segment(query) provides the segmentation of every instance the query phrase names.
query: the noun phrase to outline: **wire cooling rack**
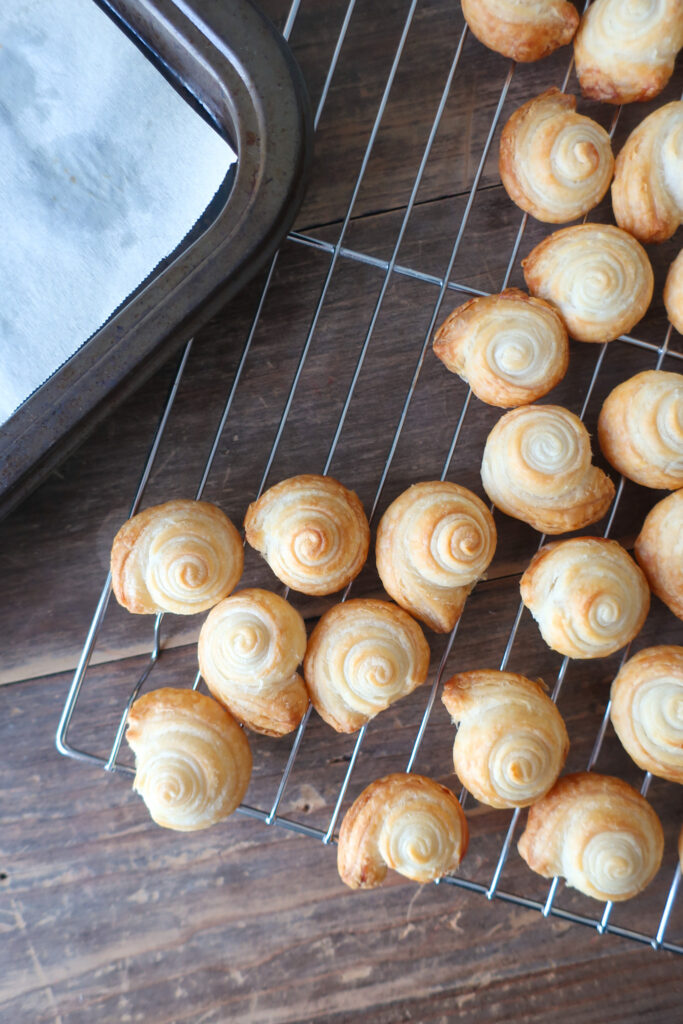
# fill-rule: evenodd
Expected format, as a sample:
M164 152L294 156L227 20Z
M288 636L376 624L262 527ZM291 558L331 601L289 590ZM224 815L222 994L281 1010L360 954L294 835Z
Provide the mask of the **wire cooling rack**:
M306 374L311 351L338 311L333 288L344 267L362 266L375 276L376 298L364 307L362 329L351 316L358 337L347 375L348 386L321 466L302 465L297 471L330 472L349 425L370 355L390 349L393 337L381 324L388 306L396 303L396 281L410 282L409 303L420 303L423 327L413 340L406 386L384 449L369 441L373 482L366 505L371 524L406 483L438 475L423 466L421 435L414 422L433 399L422 383L430 374L430 342L446 311L469 297L504 289L519 275L519 260L546 231L520 214L494 184L490 169L500 128L516 105L545 88L571 85L572 66L565 50L546 61L530 92L514 94L514 84L525 71L483 50L469 35L458 10L452 12L452 43L448 60L434 72L443 75L433 111L417 102L413 113L423 126L422 147L406 201L389 213L392 245L382 254L361 229L354 245L350 237L369 212L366 190L368 170L377 148L387 145L387 111L405 86L402 76L417 24L428 24L440 1L394 0L386 15L396 34L393 57L364 124L365 135L357 166L344 167L351 196L331 240L329 228L294 230L268 269L215 432L208 440L195 497L205 496L214 476L257 338L279 270L303 250L317 263L321 284L314 307L307 311L303 342L282 396L276 430L263 450L248 457L264 465L252 500L268 485L288 438L290 422L322 397L313 395ZM333 844L344 807L392 756L391 770L419 770L438 776L448 771L452 730L436 700L443 677L459 668L493 663L491 652L468 651L467 612L448 637L431 638L435 661L427 700L417 692L404 702L408 711L388 710L338 748L309 708L295 736L276 742L287 745L275 791L261 806L242 805L239 813ZM683 945L668 938L681 875L672 840L679 823L671 812L674 786L654 780L667 833L667 854L656 885L632 902L635 914L616 921L624 906L598 905L552 881L550 885L529 873L512 851L522 812L495 812L468 806L472 845L461 874L441 882L538 911L545 915L683 954ZM449 198L445 255L439 270L410 238L415 223L433 203L422 198L424 186L444 156L446 127L455 125L456 138L470 129L458 121L458 91L479 64L489 59L501 78L501 89L485 109L484 141L468 173L467 189ZM512 531L507 553L510 571L501 570L496 585L480 584L468 601L479 615L491 615L493 651L496 637L504 637L498 667L554 676L552 699L558 701L573 664L543 649L519 599L513 548L523 536L525 561L544 541L525 527L505 522L498 529ZM594 423L607 361L615 357L627 376L639 369L666 366L680 370L683 352L661 318L638 326L640 337L624 337L608 346L579 346L572 354L578 374L565 393L589 424ZM91 622L58 729L57 746L62 754L124 774L134 774L121 749L128 711L162 655L162 614L155 618L146 663L118 714L103 754L85 751L66 739L85 691L98 684L89 677L90 661L108 613L111 581L108 575ZM618 760L622 775L635 770L620 752L604 753L609 730L608 683L629 654L628 648L620 657L596 667L573 686L581 707L575 718L580 734L575 770ZM439 478L453 477L476 488L482 439L501 411L479 413L469 390L440 374L439 387L461 388ZM358 65L356 21L363 16L363 0L351 0L334 10L334 32L329 31L333 5L317 18L327 26L328 65L316 96L315 127L319 131L341 67ZM160 456L174 404L182 391L193 346L191 339L185 347L129 512L137 511ZM315 782L324 764L330 775L322 822L305 821L307 806L297 815L287 811L288 792L300 785L302 750L312 735L312 752L305 760L304 778ZM489 257L477 244L477 233L486 229L487 217L501 220L500 249L493 262L505 269L496 281L483 289L474 264ZM622 478L602 533L633 537L642 519L620 522L634 500ZM303 0L295 0L284 21L283 34L296 45L297 24L316 15ZM661 608L652 612L652 642L665 642L673 627ZM623 114L608 110L610 133L618 133ZM412 467L406 478L391 476L398 463ZM651 790L652 778L638 778L643 795ZM406 730L410 733L407 756L392 746L403 746ZM398 387L393 376L379 377L388 389ZM364 749L368 754L363 771L358 771ZM330 745L340 756L319 753ZM342 479L350 487L357 486L347 473ZM198 672L191 685L202 685ZM594 687L597 671L603 685Z

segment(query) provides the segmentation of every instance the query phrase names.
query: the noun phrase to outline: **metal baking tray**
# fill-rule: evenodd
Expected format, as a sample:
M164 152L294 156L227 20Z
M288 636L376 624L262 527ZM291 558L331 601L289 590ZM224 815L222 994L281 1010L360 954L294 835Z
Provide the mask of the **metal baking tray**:
M274 251L291 224L303 197L310 155L311 120L304 80L282 37L263 14L247 0L219 4L206 0L96 0L101 8L126 32L184 97L233 146L238 158L202 217L189 234L108 319L0 428L0 516L6 513L20 501L121 401L242 287Z

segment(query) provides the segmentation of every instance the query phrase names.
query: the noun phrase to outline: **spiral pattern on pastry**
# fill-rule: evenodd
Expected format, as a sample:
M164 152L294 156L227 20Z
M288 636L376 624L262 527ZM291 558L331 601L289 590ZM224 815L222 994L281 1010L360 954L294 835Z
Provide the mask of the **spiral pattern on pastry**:
M683 646L664 645L643 649L625 663L612 683L610 715L613 726L624 748L638 766L657 776L683 785Z
M483 486L491 501L506 514L526 522L543 533L555 534L578 529L597 521L606 513L615 492L613 483L603 471L593 465L589 434L581 420L568 410L558 406L522 406L503 415L487 437L481 471Z
M553 649L568 657L580 659L604 657L626 645L642 628L649 609L650 593L644 574L618 542L603 538L579 537L546 545L535 555L520 581L521 597L539 626L543 639Z
M449 482L437 481L414 484L387 508L378 525L376 547L377 569L386 591L400 606L438 632L449 632L461 615L467 596L478 579L484 574L495 552L496 532L493 518L483 502L469 490Z
M210 608L233 590L240 578L243 566L243 547L239 533L225 514L216 506L205 502L189 500L174 500L147 509L128 520L115 535L111 555L112 588L119 603L134 613L174 612L178 614L193 614Z
M163 688L144 695L134 702L128 717L126 738L135 755L136 765L134 788L142 797L154 821L164 827L181 831L192 831L205 828L230 815L242 801L250 780L252 761L247 738L233 717L214 700L195 691Z
M546 796L530 808L527 825L518 843L518 851L531 869L544 877L562 876L568 885L597 900L623 901L634 897L652 881L661 864L664 842L663 831L658 817L648 802L633 788L618 778L583 772L565 776L559 780Z
M683 248L671 265L668 272L663 293L664 304L670 321L679 334L683 334Z
M592 119L576 113L576 98L553 88L526 103L515 111L504 127L500 141L499 168L502 183L511 199L521 208L543 222L562 223L578 218L598 204L608 189L614 169L614 161L609 134Z
M539 683L517 674L492 670L477 670L458 674L446 682L441 699L458 728L453 747L454 770L463 784L479 802L498 808L523 807L534 803L552 787L560 773L569 748L567 731L557 708Z
M531 62L547 56L559 47L571 42L579 23L579 15L574 6L566 0L462 0L462 11L471 31L487 47L516 61Z
M674 101L656 110L642 121L628 138L617 158L612 189L612 203L617 224L643 243L660 242L670 238L683 221L683 101Z
M677 53L683 44L683 10L679 0L594 0L582 17L574 42L576 72L584 95L608 103L619 104L652 99L664 88L673 71Z
M429 647L420 627L406 612L392 603L371 599L354 599L334 606L322 616L310 637L304 661L304 675L312 703L322 718L338 732L354 732L381 711L411 692L426 680L430 658Z
M377 780L369 785L354 802L345 815L340 830L338 848L338 870L343 883L354 889L376 887L382 883L389 867L410 879L422 883L432 881L456 870L466 852L468 843L468 828L464 813L456 797L444 786L424 776L396 773Z
M563 318L571 337L583 342L607 342L630 330L644 315L652 298L654 279L651 265L643 247L625 231L611 225L583 224L558 230L537 245L522 263L526 282L531 293L555 305Z
M674 615L683 620L683 489L679 489L656 504L647 515L634 547L635 556L649 583L651 590L667 605Z
M279 736L290 732L298 726L308 706L308 693L301 677L296 670L303 659L306 647L306 630L302 617L285 599L273 593L259 589L245 589L224 600L212 610L203 625L199 636L198 653L200 671L214 697L245 725L263 734Z
M456 373L467 382L476 396L488 404L505 408L527 404L544 395L560 381L567 370L569 354L567 333L561 318L551 305L516 288L510 288L497 295L483 296L470 300L453 311L436 332L433 345L435 354L451 372Z
M246 538L249 544L261 552L277 577L291 588L309 595L327 595L342 589L360 572L368 553L370 534L368 522L361 503L356 494L331 477L306 474L287 479L265 491L260 498L249 506L245 519Z
M683 374L657 370L640 372L615 387L604 402L598 420L598 436L602 452L614 468L630 480L647 487L665 489L676 489L683 486Z

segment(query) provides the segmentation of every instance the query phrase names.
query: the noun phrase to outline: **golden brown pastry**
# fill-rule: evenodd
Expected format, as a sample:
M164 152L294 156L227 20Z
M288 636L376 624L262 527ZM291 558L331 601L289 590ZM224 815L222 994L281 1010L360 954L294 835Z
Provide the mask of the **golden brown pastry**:
M651 301L654 284L653 272L645 250L625 231L611 225L583 224L562 229L555 232L536 246L522 264L527 285L531 293L552 303L559 309L571 337L583 342L607 342L630 330L644 315Z
M576 112L576 98L553 88L527 102L515 111L506 124L501 135L499 158L499 169L502 183L510 198L522 209L541 221L551 223L565 223L580 217L597 205L606 193L613 175L614 162L609 135L597 122Z
M671 265L666 279L663 296L668 318L678 333L683 334L683 248Z
M520 586L522 600L538 624L544 640L553 649L571 658L582 659L604 657L623 647L637 635L643 625L649 610L650 594L644 574L617 541L594 537L579 537L552 543L541 548L522 576Z
M129 714L126 738L135 754L136 764L134 788L142 797L154 821L161 826L180 831L192 831L206 828L231 814L241 802L249 785L252 761L248 740L233 717L214 700L193 690L163 688L146 694L135 701Z
M410 879L422 883L430 882L456 870L466 852L468 843L468 827L464 813L456 797L444 786L421 775L396 773L377 780L363 791L348 810L341 824L338 846L338 871L343 882L353 889L377 887L381 884L389 867Z
M634 547L635 557L645 574L651 589L669 608L678 618L683 619L683 489L679 489L656 504L647 515Z
M322 616L310 637L304 662L304 675L312 703L322 718L338 732L354 732L381 711L411 692L426 680L430 658L429 647L419 625L404 611L392 603L371 599L354 599L334 606Z
M607 511L615 492L614 484L603 471L593 465L589 434L581 420L567 409L552 405L533 405L516 408L503 415L493 428L486 441L481 470L482 484L491 501L506 514L523 521L543 533L556 534L579 529L600 519Z
M574 6L565 0L462 0L462 11L471 31L487 47L518 62L532 62L548 55L558 48L571 42L579 23L579 15Z
M509 288L500 294L474 298L454 310L438 330L434 339L434 352L450 371L456 373L469 385L476 396L490 405L507 408L530 403L549 392L563 377L568 367L569 351L567 332L560 316L551 305L516 288Z
M454 769L463 785L478 801L497 808L526 807L542 797L554 784L562 769L569 747L568 735L558 709L539 683L513 673L490 670L463 672L446 681L442 701L458 728L453 747Z
M615 730L626 751L639 767L659 777L683 784L683 647L670 645L643 649L625 663L612 683L610 716Z
M628 138L617 158L612 189L612 201L615 218L619 226L641 241L647 243L664 241L672 236L683 220L683 101L674 101L658 109L643 120ZM681 5L681 19L683 19L683 5Z
M673 71L677 52L683 44L683 8L679 0L594 0L583 15L574 43L576 72L584 95L608 103L619 104L652 99L664 88Z
M216 506L206 502L190 500L173 500L138 513L122 525L113 542L111 557L112 587L118 602L133 613L173 612L179 614L193 614L210 608L233 590L241 577L243 566L243 546L239 533L225 514Z
M634 897L652 881L661 864L664 842L663 831L658 817L648 802L633 788L618 778L585 772L562 777L544 798L530 809L526 828L518 843L519 853L532 870L545 877L562 876L568 885L599 901L622 901Z
M229 597L213 608L203 625L199 636L198 653L200 671L214 697L240 721L255 731L276 736L287 734L298 726L308 706L308 694L302 678L296 671L303 659L306 647L306 629L301 615L282 597L262 589L245 589Z
M683 375L659 370L652 370L639 373L615 387L604 401L598 420L598 436L602 452L614 468L630 480L647 487L665 489L676 489L683 486Z
M417 483L399 496L387 509L378 525L376 547L377 570L388 594L403 608L437 632L449 632L462 614L466 598L476 582L485 572L495 553L497 536L493 517L482 501L466 488L444 481Z
M287 479L265 491L258 500L249 505L245 519L246 539L250 545L260 551L277 577L291 588L309 595L327 595L343 589L358 573L367 559L370 537L369 525L362 505L356 494L331 477L307 474Z

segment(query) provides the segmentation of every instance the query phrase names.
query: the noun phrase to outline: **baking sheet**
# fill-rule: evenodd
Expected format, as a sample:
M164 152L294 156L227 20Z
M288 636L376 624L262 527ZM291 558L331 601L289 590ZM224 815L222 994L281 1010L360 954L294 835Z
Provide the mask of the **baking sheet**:
M0 178L3 242L0 248L0 294L4 297L0 317L0 424L79 347L182 240L211 201L237 157L233 149L178 94L119 28L90 0L61 0L57 9L51 0L5 0L0 10L0 132L3 167Z

